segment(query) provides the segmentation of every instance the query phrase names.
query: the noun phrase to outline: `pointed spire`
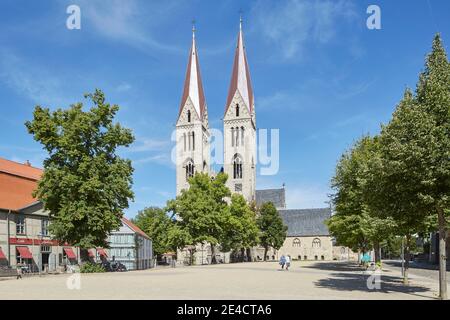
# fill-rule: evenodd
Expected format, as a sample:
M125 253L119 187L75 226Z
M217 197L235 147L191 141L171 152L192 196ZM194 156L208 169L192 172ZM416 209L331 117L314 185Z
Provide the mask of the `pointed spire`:
M231 102L237 90L242 97L250 112L250 114L253 110L253 102L254 104L253 92L250 75L243 38L242 23L242 14L240 17L240 26L238 36L237 45L235 53L232 75L230 83L225 112L226 113Z
M193 21L192 32L192 46L190 51L183 92L180 108L180 114L188 98L190 98L199 117L202 119L205 108L206 103L204 94L203 89L197 52L195 34L196 31L195 26L195 21Z

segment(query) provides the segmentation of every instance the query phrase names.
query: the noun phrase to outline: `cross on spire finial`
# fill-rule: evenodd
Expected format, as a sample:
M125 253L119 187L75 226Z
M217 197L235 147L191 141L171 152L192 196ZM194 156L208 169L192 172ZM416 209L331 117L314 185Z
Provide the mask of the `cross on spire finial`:
M239 10L240 20L240 30L242 30L242 25L243 19L242 18L243 10L241 9Z
M193 37L194 39L195 35L196 30L195 25L196 22L195 17L192 21L192 28Z

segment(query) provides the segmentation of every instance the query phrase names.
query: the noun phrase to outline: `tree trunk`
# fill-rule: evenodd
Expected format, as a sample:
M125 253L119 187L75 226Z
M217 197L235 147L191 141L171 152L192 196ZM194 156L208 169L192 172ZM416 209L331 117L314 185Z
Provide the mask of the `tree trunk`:
M240 262L244 262L245 260L245 248L241 248L241 252L240 257L241 255Z
M211 245L211 264L216 264L215 249L214 245L212 243Z
M264 247L264 261L267 261L267 257L268 247Z
M409 283L408 275L410 258L410 241L411 235L407 235L406 238L404 249L404 261L405 259L404 268L403 281L404 285L408 285Z
M375 242L374 245L375 261L375 263L381 262L380 247L380 246L379 242Z
M248 258L247 260L248 262L252 262L253 261L251 252L251 248L247 248L246 250L247 258Z
M437 205L438 216L439 232L439 287L440 299L445 300L447 299L447 291L446 270L446 234L447 236L446 227L446 221L443 209Z

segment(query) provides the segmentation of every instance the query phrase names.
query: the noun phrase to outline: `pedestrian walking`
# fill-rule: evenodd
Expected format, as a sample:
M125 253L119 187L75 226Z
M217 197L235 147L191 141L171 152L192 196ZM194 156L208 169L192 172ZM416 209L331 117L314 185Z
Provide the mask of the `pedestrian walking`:
M290 254L289 256L288 254L285 259L286 266L286 270L288 271L290 266L291 260Z
M283 271L284 267L284 266L286 262L286 258L283 254L280 258L279 264L280 264Z
M22 279L22 265L23 264L19 263L16 265L17 275L17 279Z

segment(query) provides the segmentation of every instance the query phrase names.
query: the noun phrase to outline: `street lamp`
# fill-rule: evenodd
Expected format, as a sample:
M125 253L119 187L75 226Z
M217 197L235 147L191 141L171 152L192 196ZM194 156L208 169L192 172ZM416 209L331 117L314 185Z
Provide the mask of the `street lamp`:
M37 234L40 240L39 245L39 250L38 261L39 275L41 275L42 269L42 246L43 238L44 236L42 232L40 232Z

